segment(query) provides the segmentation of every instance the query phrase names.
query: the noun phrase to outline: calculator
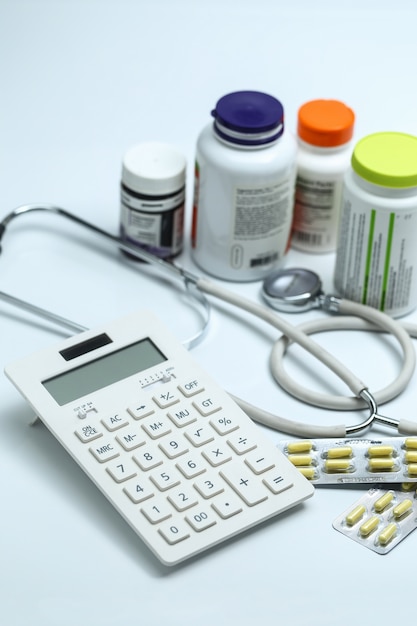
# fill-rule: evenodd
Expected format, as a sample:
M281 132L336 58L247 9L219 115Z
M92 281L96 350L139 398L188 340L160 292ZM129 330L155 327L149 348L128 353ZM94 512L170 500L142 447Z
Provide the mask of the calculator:
M90 330L65 340L59 344L10 364L5 370L7 376L25 398L42 421L159 560L166 565L177 564L272 517L310 497L314 488L213 379L197 363L170 331L149 311L140 311L95 330Z

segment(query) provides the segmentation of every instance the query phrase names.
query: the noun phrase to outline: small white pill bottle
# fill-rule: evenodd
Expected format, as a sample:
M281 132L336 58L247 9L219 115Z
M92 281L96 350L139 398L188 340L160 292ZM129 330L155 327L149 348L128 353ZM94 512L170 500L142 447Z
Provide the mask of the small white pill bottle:
M122 167L120 220L120 234L123 241L140 247L160 258L169 259L176 257L183 250L186 160L184 156L169 144L157 142L144 142L129 149L124 156Z
M334 279L335 287L343 297L374 307L394 317L400 317L412 311L417 305L417 137L398 132L382 132L366 136L357 143L353 151L351 167L345 177Z
M352 151L351 140L353 135L355 116L353 111L341 101L326 99L319 99L307 102L301 106L298 112L297 134L298 138L297 174L293 227L291 243L292 247L309 253L324 253L336 251L338 227L340 215L343 183L344 175L349 168Z
M217 103L212 113L215 120L203 129L197 141L195 171L192 235L192 257L203 270L221 279L233 281L252 281L264 278L271 270L280 266L287 251L292 220L296 164L296 142L294 137L284 132L284 111L281 103L270 95L255 91L239 91L224 96Z

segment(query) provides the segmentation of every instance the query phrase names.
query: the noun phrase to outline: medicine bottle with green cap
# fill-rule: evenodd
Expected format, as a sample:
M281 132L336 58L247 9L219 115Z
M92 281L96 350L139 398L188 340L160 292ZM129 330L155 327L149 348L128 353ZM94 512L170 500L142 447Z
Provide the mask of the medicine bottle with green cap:
M192 254L195 261L202 269L221 279L236 281L252 281L264 278L271 270L280 266L287 251L292 220L296 162L296 141L290 134L284 132L284 113L282 104L272 96L258 91L240 91L225 95L217 102L212 114L214 121L206 125L199 136L196 149L195 180L192 233Z
M355 115L350 107L340 101L328 99L318 99L307 102L300 107L298 112L297 131L298 148L296 190L291 244L294 248L311 253L322 253L331 252L336 249L338 225L340 216L343 182L344 175L349 168L352 151L351 139L353 135Z
M351 167L345 176L334 280L336 289L343 297L368 305L385 312L393 317L400 317L412 311L417 305L417 137L408 134L395 132L381 132L364 137L355 146L351 161Z

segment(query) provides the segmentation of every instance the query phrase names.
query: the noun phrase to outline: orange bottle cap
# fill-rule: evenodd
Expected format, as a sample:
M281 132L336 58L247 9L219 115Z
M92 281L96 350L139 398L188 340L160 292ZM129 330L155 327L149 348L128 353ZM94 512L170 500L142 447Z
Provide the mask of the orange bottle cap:
M298 135L301 140L313 145L323 147L335 147L347 143L352 137L355 118L354 112L342 102L335 100L330 100L320 99L307 102L301 106L298 112Z

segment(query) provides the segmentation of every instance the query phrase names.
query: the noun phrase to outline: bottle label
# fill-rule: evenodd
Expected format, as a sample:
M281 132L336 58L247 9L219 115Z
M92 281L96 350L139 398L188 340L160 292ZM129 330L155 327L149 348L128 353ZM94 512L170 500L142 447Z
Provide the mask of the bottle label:
M417 239L417 207L397 209L374 208L358 198L353 198L349 190L345 190L339 237L335 271L335 286L343 297L374 307L394 317L403 315L413 310L417 305L417 283L413 274L417 267L417 249L415 243Z
M336 249L338 223L343 185L343 180L320 180L299 175L296 181L296 190L292 236L292 243L294 247L307 252L326 252Z
M185 190L166 198L160 199L138 198L122 188L120 222L122 238L126 241L144 248L157 256L165 258L175 256L181 252L183 245L184 213L185 207Z
M289 227L291 220L291 200L289 179L272 184L257 187L244 187L240 186L235 189L234 216L233 230L230 243L231 254L230 259L231 266L235 269L245 268L250 269L273 264L284 255L288 241Z

